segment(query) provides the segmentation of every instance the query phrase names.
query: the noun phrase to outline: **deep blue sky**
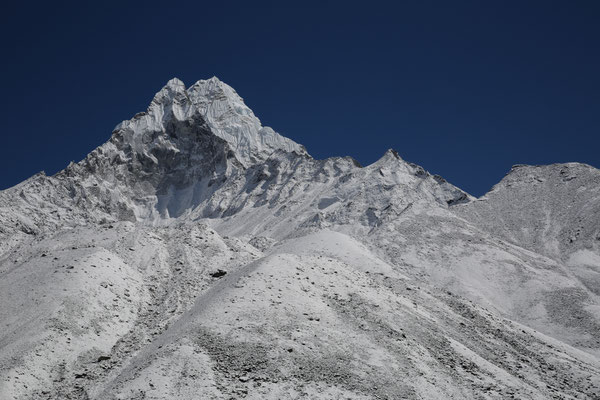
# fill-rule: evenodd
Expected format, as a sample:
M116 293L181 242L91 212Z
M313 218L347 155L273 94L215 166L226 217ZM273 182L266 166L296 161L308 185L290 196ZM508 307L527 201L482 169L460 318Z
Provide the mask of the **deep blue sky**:
M1 107L0 188L10 187L42 169L51 175L107 140L115 124L146 108L153 95L174 75L188 84L215 75L235 88L264 124L305 145L315 158L350 154L365 165L377 160L389 148L395 148L403 158L419 164L473 194L482 195L516 163L538 164L577 161L600 167L600 1L445 1L389 2L249 2L105 2L92 5L16 2L0 9L2 52Z

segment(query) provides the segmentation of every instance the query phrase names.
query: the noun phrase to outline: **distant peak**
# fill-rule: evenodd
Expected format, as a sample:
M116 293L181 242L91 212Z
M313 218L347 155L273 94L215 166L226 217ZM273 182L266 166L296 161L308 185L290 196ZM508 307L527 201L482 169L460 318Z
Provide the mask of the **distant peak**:
M381 158L380 158L374 163L371 165L378 165L387 164L391 162L402 161L403 161L398 152L390 148L383 154Z
M390 156L395 158L397 159L401 159L401 158L398 152L395 150L391 148L385 152L384 157L386 156Z
M165 87L174 88L181 88L185 89L185 86L184 82L179 79L175 77L171 79L170 79L165 86Z

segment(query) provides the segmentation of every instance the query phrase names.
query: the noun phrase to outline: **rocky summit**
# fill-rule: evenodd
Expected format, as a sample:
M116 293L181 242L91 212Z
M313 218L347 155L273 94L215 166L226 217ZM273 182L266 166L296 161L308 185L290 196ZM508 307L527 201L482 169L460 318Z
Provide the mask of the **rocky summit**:
M108 141L55 175L38 174L16 186L0 192L0 399L600 399L600 169L576 163L541 166L516 165L490 192L478 199L389 150L377 162L364 167L350 157L315 160L303 146L262 125L235 90L216 78L198 81L188 88L175 78L157 93L147 110L116 126Z

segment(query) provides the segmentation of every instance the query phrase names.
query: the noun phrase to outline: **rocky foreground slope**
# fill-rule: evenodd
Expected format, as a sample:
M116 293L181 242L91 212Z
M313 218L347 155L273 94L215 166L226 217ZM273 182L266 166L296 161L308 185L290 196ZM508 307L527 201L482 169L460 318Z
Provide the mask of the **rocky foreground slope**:
M390 150L372 165L363 167L350 157L316 160L300 145L263 126L233 89L214 78L186 87L180 80L171 80L154 98L148 110L117 126L109 140L82 160L49 178L42 173L0 194L0 399L313 399L600 399L600 171L587 165L517 166L484 197L476 199Z

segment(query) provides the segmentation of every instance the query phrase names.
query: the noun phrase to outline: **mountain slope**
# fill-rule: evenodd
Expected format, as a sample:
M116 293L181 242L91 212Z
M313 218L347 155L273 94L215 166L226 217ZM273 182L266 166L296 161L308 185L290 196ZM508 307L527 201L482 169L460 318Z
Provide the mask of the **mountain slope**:
M581 251L600 253L600 170L585 164L570 163L544 166L514 166L506 177L481 199L463 208L465 217L476 222L480 226L510 241L557 260L567 262L572 255Z
M108 142L51 178L41 173L0 194L0 393L3 398L99 399L122 398L503 398L597 398L600 391L600 304L596 280L600 271L600 252L598 242L599 170L580 164L516 168L484 198L476 199L390 150L373 165L363 167L350 157L314 160L302 146L263 126L233 89L214 78L186 87L174 78L153 99L147 111L117 126Z

